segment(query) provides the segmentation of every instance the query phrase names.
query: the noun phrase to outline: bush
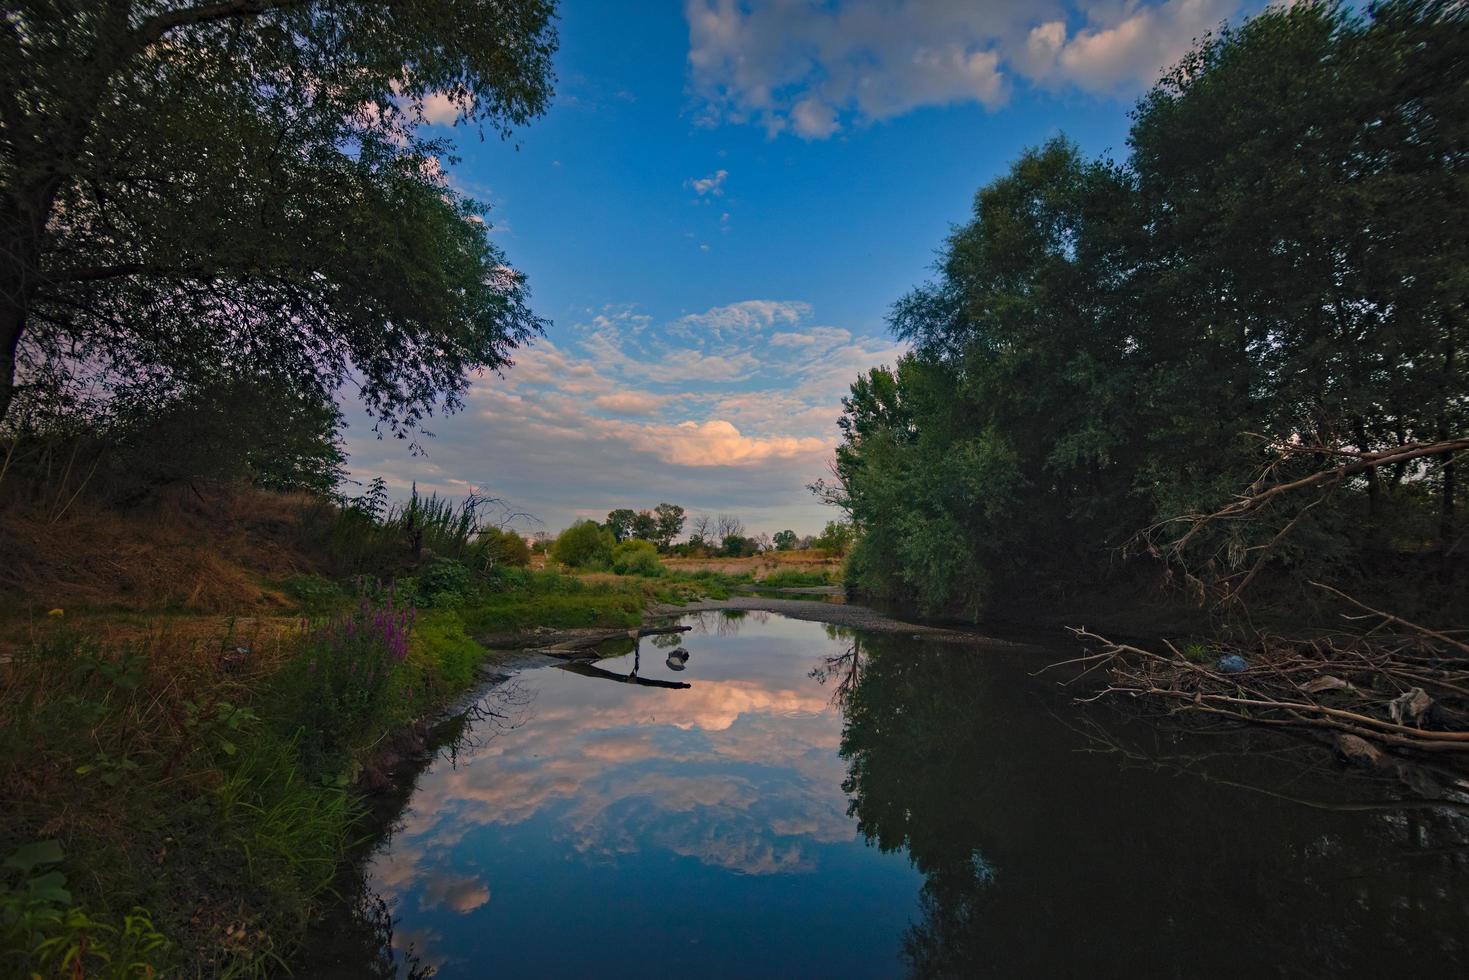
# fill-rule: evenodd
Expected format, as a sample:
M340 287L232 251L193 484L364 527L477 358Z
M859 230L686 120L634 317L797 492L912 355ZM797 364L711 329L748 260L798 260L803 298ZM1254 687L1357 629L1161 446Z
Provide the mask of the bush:
M642 575L655 577L661 575L664 569L658 557L656 548L651 542L638 539L630 539L615 546L612 553L612 570L619 575Z
M440 558L435 560L417 576L414 592L418 604L427 607L444 607L456 605L464 601L472 591L473 585L471 574L466 566L456 560Z
M525 567L530 563L531 548L520 534L512 530L490 526L480 531L479 542L488 565L492 567L502 566Z
M347 593L335 582L319 575L309 574L297 574L282 580L281 589L287 596L296 601L300 610L307 613L320 614L332 612L341 607L348 599Z
M841 556L846 554L851 548L856 537L853 525L849 522L832 521L827 523L821 535L814 539L813 546L830 554Z
M296 699L296 727L301 734L308 761L320 767L349 755L359 736L372 723L388 714L385 707L393 676L406 659L415 610L396 608L391 599L379 608L366 598L351 613L334 619L305 639L300 657L290 666L296 675L289 686Z
M593 521L586 520L575 523L559 535L551 549L551 558L572 568L595 569L605 569L611 563L614 540L611 533Z

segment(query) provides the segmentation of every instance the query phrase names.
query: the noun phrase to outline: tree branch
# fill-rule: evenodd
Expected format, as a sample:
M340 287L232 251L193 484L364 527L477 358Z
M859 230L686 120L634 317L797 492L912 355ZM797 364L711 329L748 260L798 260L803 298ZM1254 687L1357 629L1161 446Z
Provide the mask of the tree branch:
M132 42L138 50L144 49L161 39L168 32L178 28L216 21L250 18L272 10L304 5L308 0L222 0L222 2L204 4L161 13L143 22L132 34Z

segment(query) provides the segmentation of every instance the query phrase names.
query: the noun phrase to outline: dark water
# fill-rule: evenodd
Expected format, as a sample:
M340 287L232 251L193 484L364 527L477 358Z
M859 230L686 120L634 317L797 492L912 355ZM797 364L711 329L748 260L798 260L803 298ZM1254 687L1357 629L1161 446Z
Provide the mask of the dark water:
M909 638L869 637L765 614L701 614L680 641L691 655L683 672L666 665L667 649L644 640L636 662L641 679L689 683L682 690L617 682L634 670L633 654L600 662L604 675L545 667L488 694L473 735L424 771L399 826L370 859L367 879L392 914L397 948L408 946L441 977L648 976L1282 976L1465 975L1469 924L1469 814L1446 807L1391 805L1389 788L1363 782L1294 742L1242 745L1243 735L1172 735L1100 707L1080 708L1049 678L1029 675L1049 658L1043 651L930 645Z

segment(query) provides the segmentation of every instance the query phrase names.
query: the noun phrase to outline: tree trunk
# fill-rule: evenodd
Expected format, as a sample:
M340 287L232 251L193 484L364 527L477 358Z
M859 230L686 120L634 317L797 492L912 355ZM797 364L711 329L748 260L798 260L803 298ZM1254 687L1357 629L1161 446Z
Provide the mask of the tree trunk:
M29 308L38 287L41 239L54 195L54 190L45 195L40 209L18 207L15 200L0 203L0 242L6 253L4 261L0 266L0 423L4 423L13 400L18 349L26 327Z
M1456 489L1455 454L1451 452L1444 455L1440 501L1440 518L1439 535L1442 551L1442 573L1446 583L1452 576L1452 551L1455 545L1456 523L1455 519ZM1449 418L1457 391L1457 378L1455 322L1453 316L1445 315L1443 319L1445 330L1444 373L1444 414L1440 420L1441 431L1450 431L1453 426Z

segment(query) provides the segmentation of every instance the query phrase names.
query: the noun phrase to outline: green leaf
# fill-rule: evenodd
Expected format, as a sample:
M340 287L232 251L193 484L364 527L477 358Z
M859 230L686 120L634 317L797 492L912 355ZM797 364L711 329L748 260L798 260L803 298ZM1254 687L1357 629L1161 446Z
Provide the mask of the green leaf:
M48 840L22 846L5 859L4 867L16 869L26 874L39 865L60 863L64 856L60 841Z
M52 871L30 880L29 885L29 894L32 899L57 904L69 904L72 900L71 894L65 887L65 877L60 871Z

